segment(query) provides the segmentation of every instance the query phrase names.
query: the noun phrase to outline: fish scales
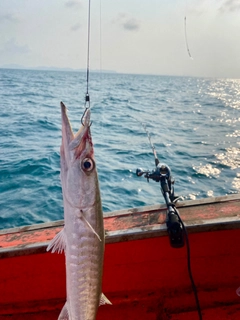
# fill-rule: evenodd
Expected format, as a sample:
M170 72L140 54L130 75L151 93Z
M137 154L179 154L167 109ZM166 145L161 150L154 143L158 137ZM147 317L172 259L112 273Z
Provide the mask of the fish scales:
M103 258L104 252L104 237L103 218L101 200L93 147L90 130L90 110L86 109L84 116L83 125L76 135L73 134L69 120L67 116L65 104L61 103L62 119L62 143L60 151L61 159L61 176L64 210L64 228L52 241L46 250L54 252L65 252L67 300L57 320L95 320L99 304L111 303L102 293L101 289L102 285Z
M70 309L78 311L78 317L72 316L72 319L94 319L99 303L99 298L101 294L101 289L99 285L99 279L102 275L99 265L103 263L98 257L103 249L100 241L92 231L86 228L85 223L79 219L77 219L71 229L69 229L69 234L74 233L81 236L74 238L70 237L69 241L69 245L67 245L66 260L66 265L71 265L67 270L67 293L70 303ZM71 244L74 244L75 248L73 249ZM103 233L100 237L103 237Z

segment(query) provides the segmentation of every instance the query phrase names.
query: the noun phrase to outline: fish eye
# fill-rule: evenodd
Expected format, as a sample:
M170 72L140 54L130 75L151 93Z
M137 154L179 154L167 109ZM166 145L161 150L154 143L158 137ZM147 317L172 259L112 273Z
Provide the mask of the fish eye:
M92 171L94 167L94 162L93 160L89 158L85 158L82 162L82 169L87 172Z

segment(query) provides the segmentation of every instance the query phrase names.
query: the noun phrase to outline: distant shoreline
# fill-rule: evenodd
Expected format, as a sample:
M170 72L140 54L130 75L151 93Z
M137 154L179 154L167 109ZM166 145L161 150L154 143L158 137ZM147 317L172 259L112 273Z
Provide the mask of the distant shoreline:
M76 72L85 73L88 71L85 69L61 68L59 67L48 67L44 66L34 67L27 67L19 65L12 64L10 65L6 65L0 66L0 70L17 70L38 71L42 71L63 72L71 72L78 73ZM132 75L153 76L170 77L191 78L195 78L214 79L240 79L240 78L221 78L206 76L181 75L167 74L154 74L148 73L150 74L134 73L118 72L114 70L107 70L103 69L103 70L94 69L90 69L91 74L92 73L103 74L115 74L117 75L121 74Z
M46 71L57 71L74 72L86 72L86 69L77 69L69 68L51 67L42 66L36 67L29 67L18 65L14 65L6 65L0 66L0 69L4 69L21 70L27 70ZM112 70L98 70L92 69L91 72L96 73L117 73L116 71Z

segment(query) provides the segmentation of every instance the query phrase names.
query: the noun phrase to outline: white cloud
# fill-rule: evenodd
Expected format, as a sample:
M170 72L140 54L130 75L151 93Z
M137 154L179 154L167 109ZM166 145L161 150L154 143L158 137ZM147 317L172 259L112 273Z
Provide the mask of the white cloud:
M20 21L19 20L14 14L7 13L5 14L0 14L0 23L5 22L12 22L16 23Z
M240 0L225 0L223 4L222 5L219 10L222 12L235 12L240 11Z
M134 18L125 13L120 13L116 19L115 19L114 23L116 23L120 25L124 29L130 31L136 31L140 29L140 22Z
M82 4L81 1L70 0L66 2L65 5L66 7L71 8L82 8Z
M139 22L136 20L132 18L130 19L128 19L124 22L122 24L124 28L125 29L131 31L139 30L140 26Z
M1 51L0 52L1 53L12 55L25 55L30 53L31 51L28 45L21 45L16 42L15 38L11 38L3 44L3 47Z
M79 23L74 25L71 27L72 32L73 31L79 31L77 30L81 29L81 24Z

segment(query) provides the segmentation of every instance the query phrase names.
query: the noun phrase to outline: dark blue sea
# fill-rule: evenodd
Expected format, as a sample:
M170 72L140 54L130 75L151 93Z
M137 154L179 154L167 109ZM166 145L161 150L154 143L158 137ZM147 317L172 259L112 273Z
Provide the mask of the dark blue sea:
M163 76L90 73L89 91L91 99L92 117L92 134L99 177L104 212L159 203L164 203L158 183L135 176L136 168L154 169L154 159L150 145L142 124L146 125L158 154L159 159L170 167L175 181L175 192L184 199L197 199L239 193L240 186L240 80ZM68 112L74 131L78 130L84 108L84 100L86 89L86 74L78 72L68 72L0 69L0 228L8 228L63 219L63 210L60 177L60 159L59 150L61 142L61 126L60 101L64 102L68 108Z

